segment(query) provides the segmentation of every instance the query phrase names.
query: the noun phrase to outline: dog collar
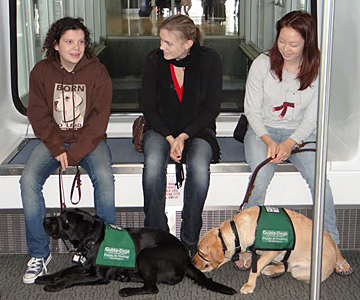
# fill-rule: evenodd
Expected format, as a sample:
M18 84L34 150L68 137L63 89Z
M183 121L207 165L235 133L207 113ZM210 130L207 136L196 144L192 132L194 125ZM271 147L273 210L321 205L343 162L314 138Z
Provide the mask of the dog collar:
M198 253L197 253L199 257L205 261L210 263L210 261L204 257L204 256L199 250Z
M91 250L95 247L95 242L92 240L91 240L84 246L84 250L87 252Z
M235 252L231 259L233 261L235 261L239 259L239 253L241 252L240 241L237 231L235 223L232 219L230 222L230 225L235 237L234 241L235 243ZM228 250L221 233L221 231L219 228L218 235L222 245L222 249L224 253Z

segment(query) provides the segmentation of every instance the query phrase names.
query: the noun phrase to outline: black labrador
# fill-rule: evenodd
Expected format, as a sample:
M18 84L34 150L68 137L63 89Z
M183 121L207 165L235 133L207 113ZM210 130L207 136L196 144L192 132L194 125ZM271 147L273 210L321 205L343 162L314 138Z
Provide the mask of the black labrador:
M124 288L119 291L120 296L127 296L158 293L157 283L165 283L171 285L178 283L186 276L192 279L201 286L212 291L224 294L232 295L236 293L234 289L218 283L207 277L199 270L193 266L187 250L177 238L169 233L159 230L147 228L126 228L135 244L137 250L136 261L136 267L132 269L106 266L102 266L95 264L97 254L101 243L105 235L105 225L101 218L94 216L80 209L66 210L57 217L48 217L44 219L43 224L45 230L52 238L68 240L82 257L86 259L86 264L77 264L54 273L38 277L34 283L39 284L45 284L44 291L54 292L77 285L88 285L107 284L111 280L119 280L125 282L144 282L143 286L139 288Z

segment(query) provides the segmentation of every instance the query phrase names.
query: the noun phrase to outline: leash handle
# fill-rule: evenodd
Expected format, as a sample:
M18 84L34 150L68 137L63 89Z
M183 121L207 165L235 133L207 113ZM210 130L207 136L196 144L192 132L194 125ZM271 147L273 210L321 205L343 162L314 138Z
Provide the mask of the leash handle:
M63 184L62 173L62 169L63 168L59 167L59 189L60 207L60 213L61 213L66 209L65 200L64 189Z
M72 184L70 196L70 200L73 205L77 205L80 202L81 198L81 184L82 184L80 176L81 176L81 173L79 168L77 165L77 171ZM78 193L79 197L77 202L73 201L73 195L75 187L75 183L76 185L77 190L78 188Z
M269 157L262 162L257 166L252 174L242 203L239 208L238 212L241 212L244 208L244 207L248 202L252 192L254 185L255 179L260 169L272 160L274 158ZM313 141L307 141L309 142L304 142L300 144L297 146L292 150L290 155L293 154L304 152L317 152L315 148L308 149L310 148L302 149L305 145L312 143L316 143L315 144L317 143Z
M70 196L70 200L73 205L77 205L80 202L81 198L81 189L80 187L82 183L80 177L81 173L79 168L77 165L77 171L73 181ZM65 210L66 210L65 198L63 181L62 174L63 172L61 167L59 167L59 188L60 208L60 213L61 213ZM73 201L73 195L75 187L75 183L78 190L79 198L77 202Z

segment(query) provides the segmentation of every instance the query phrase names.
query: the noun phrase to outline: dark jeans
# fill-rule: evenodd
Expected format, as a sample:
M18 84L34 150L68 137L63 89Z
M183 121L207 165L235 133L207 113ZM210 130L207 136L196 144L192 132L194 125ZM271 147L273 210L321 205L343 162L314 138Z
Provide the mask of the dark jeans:
M212 149L208 142L202 139L195 138L189 141L188 153L186 159L186 177L184 191L184 203L182 213L181 239L185 244L190 245L197 244L202 224L202 219L201 217L209 186L210 176L210 165L212 158ZM161 135L152 130L148 130L144 135L143 141L144 149L144 159L145 159L143 175L144 210L146 215L145 222L145 226L149 227L162 229L168 231L167 218L165 212L165 201L167 180L166 176L169 157L170 146L166 139Z

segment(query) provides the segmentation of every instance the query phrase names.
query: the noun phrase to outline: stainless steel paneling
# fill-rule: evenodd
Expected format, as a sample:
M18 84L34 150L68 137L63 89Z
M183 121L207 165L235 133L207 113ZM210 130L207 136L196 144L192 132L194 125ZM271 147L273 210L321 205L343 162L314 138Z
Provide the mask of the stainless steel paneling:
M0 254L26 254L27 252L24 215L18 211L12 211L10 212L0 212ZM345 208L336 208L337 222L341 241L340 248L344 250L360 250L360 220L360 208ZM202 216L203 222L203 226L200 235L201 237L211 228L219 226L221 222L231 218L237 213L237 209L224 209L217 207L205 209ZM124 211L116 211L116 223L123 227L143 227L145 216L141 208L128 208ZM51 240L50 248L53 253L66 253L67 249L61 240ZM176 236L180 238L181 215L181 211L176 211ZM308 208L298 209L292 208L293 210L303 214L312 219L312 210Z

